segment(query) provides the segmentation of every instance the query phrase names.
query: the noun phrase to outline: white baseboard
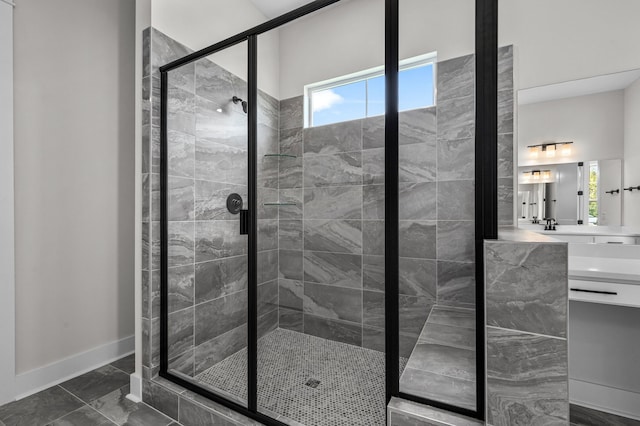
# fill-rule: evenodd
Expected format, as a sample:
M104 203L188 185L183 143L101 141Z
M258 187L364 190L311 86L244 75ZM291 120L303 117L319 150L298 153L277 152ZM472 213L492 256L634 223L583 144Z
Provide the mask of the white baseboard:
M129 336L129 337L113 342L104 345L45 366L17 375L15 379L15 400L20 399L38 392L117 360L134 352L135 344L135 336Z
M579 405L589 408L634 419L640 420L640 393L628 391L573 379L569 379L569 386L570 402Z
M136 373L130 375L130 392L127 396L127 399L137 403L142 401L142 377Z

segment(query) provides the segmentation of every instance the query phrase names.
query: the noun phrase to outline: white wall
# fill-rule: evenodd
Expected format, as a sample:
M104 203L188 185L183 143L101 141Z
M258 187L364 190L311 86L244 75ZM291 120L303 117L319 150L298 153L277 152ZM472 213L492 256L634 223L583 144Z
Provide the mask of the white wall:
M625 108L624 173L624 179L623 184L627 187L632 185L636 186L640 185L640 149L640 79L625 90L624 98ZM631 193L627 191L624 198L624 225L634 227L640 227L640 191L635 191Z
M175 40L194 50L202 49L269 20L248 0L152 0L151 25ZM258 38L259 88L279 99L279 52L279 31L273 31ZM247 74L247 42L215 54L211 59L229 71L245 79Z
M134 89L134 3L128 0L60 0L56 1L20 0L15 11L15 92L16 338L17 373L23 373L132 335L134 331Z
M610 159L618 159L624 157L624 91L615 91L518 106L518 153L519 167L537 164L551 164ZM571 157L557 156L551 159L542 156L535 160L530 157L526 146L543 143L547 141L573 141Z
M0 348L0 405L11 400L14 395L15 361L15 278L14 255L14 158L13 135L13 8L9 4L0 2L0 339L3 343Z

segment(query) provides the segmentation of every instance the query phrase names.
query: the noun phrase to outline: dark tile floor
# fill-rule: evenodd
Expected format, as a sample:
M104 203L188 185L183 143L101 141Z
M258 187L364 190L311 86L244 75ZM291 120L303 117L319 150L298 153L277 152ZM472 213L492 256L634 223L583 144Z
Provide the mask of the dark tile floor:
M619 416L603 412L572 404L570 405L570 424L573 426L601 426L605 425L610 426L640 426L640 421Z
M110 426L117 425L158 426L179 425L170 418L143 403L135 403L125 398L129 391L129 375L134 372L134 356L130 355L115 362L25 398L0 407L0 426Z

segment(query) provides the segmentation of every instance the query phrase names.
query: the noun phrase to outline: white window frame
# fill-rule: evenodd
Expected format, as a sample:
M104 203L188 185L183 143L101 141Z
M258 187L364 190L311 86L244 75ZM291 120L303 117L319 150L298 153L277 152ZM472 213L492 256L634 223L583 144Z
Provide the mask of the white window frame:
M304 128L314 127L312 101L314 93L346 85L362 81L367 81L384 75L385 66L379 66L374 68L334 78L304 86ZM399 61L399 72L428 65L432 65L434 70L433 85L434 105L435 105L437 94L436 68L437 64L437 51ZM365 118L370 117L368 114L368 86L365 92Z

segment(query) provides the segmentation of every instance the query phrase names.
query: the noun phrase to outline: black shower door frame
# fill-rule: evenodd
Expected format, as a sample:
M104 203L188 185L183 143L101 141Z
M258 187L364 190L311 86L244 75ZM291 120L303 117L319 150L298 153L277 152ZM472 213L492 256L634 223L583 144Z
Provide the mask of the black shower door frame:
M268 426L286 424L257 411L257 353L258 327L257 296L257 145L258 112L256 107L258 98L257 74L258 66L258 36L342 0L317 0L288 13L160 67L160 216L161 301L160 306L160 365L159 376ZM250 207L248 213L248 346L247 406L241 405L170 372L168 366L168 149L167 123L168 72L243 42L248 43L248 203ZM480 419L485 420L485 355L484 310L484 273L483 244L485 239L497 239L497 176L498 0L476 0L476 116L475 157L476 341L477 373L476 382L477 410L471 410L401 392L399 388L399 246L398 242L399 226L399 148L398 144L399 0L385 0L385 67L386 99L385 128L385 304L386 401L398 397Z

